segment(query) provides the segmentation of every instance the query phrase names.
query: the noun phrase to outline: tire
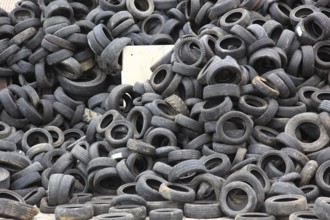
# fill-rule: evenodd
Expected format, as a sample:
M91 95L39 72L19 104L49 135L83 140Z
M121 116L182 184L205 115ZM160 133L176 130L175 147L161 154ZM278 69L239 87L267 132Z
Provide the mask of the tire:
M155 147L150 144L147 143L143 141L133 139L129 139L127 142L127 147L130 151L138 153L144 155L148 156L152 156L155 155L156 151Z
M330 210L329 201L330 201L328 197L321 197L317 198L314 204L314 208L313 212L321 219L329 219L330 217Z
M226 215L230 217L234 217L239 214L241 214L247 212L254 212L257 206L257 197L256 193L250 185L246 183L238 181L233 181L223 186L221 190L220 197L220 205L222 212ZM241 200L238 204L236 204L239 208L233 208L235 207L235 202L233 198L232 202L229 198L230 196L229 194L235 190L243 190L247 197L244 204Z
M289 194L305 196L304 192L293 184L292 183L280 182L276 182L274 183L273 183L268 193L268 195L285 195Z
M177 138L175 134L171 131L168 129L159 127L157 128L153 128L153 127L149 129L149 132L146 132L145 135L145 141L150 144L156 147L171 146L176 146L177 144Z
M175 0L154 0L155 9L162 10L168 10L172 8L175 8L177 4L177 1Z
M73 189L74 177L73 177L69 175L58 174L54 174L50 176L49 180L48 191L48 195L47 200L49 205L54 206L62 204L65 204L69 202L71 198L73 193Z
M133 129L133 125L129 121L125 120L118 120L111 123L108 128L105 132L105 137L107 141L110 145L111 146L115 148L118 148L126 146L128 140L133 137L134 133ZM121 127L125 127L127 130L127 132L124 132L126 134L120 138L117 138L112 135L116 133L116 128L120 128ZM120 131L121 130L117 131L120 133L123 133L118 131Z
M47 143L51 144L53 143L53 139L51 135L47 130L40 128L32 128L27 131L22 138L22 147L25 152L32 146L30 145L34 145L38 143ZM38 140L34 143L30 143L31 139L36 139Z
M146 217L147 216L146 209L144 206L134 205L117 205L119 206L112 207L109 209L109 213L131 213L134 217L134 219L139 220L144 220Z
M287 123L285 127L285 132L296 139L298 139L304 151L305 152L312 152L317 151L323 148L328 143L330 139L325 128L322 124L319 115L312 113L308 112L310 113L302 113L295 116L290 119ZM307 123L311 123L312 125L317 127L320 131L319 137L314 141L310 142L303 142L299 140L295 132L298 127Z
M310 182L313 178L315 175L318 168L319 167L317 162L313 160L311 160L307 162L303 168L300 173L301 177L299 184L300 186L304 186L310 183Z
M74 193L73 197L77 197L78 203L79 204L85 204L87 202L91 201L91 200L93 196L93 194L89 193Z
M252 134L253 136L257 141L262 143L263 144L271 146L274 146L275 140L276 142L276 137L279 133L275 130L268 127L262 126L254 126Z
M61 149L57 149L50 151L45 154L42 159L41 163L44 168L49 168L53 166L56 161L56 159L57 159L62 156L62 155L66 153L66 151Z
M161 194L159 192L159 187L160 187L162 183L166 182L167 181L162 178L157 176L151 175L143 175L138 179L136 187L136 191L137 191L139 195L148 201L159 201L163 200L163 198Z
M225 30L226 31L230 31L230 30L233 26L238 24L244 27L246 27L250 18L250 16L247 10L243 8L238 8L229 11L222 16L221 17L219 21L221 28ZM236 17L233 20L232 19L231 21L232 17ZM235 16L238 14L239 18Z
M240 214L235 217L235 220L276 220L276 218L272 215L270 215L266 213L254 212L250 212L252 213L246 213Z
M180 40L175 43L174 52L175 61L195 67L197 67L204 61L206 54L204 45L198 40L198 38L191 36L187 36L180 39ZM191 51L190 49L188 53L183 53L183 48L187 47L186 46L192 44L190 43L194 43L198 47L200 52L199 52L198 56L194 56ZM187 56L182 56L184 54Z
M4 168L0 168L0 189L9 189L10 185L10 174L8 170Z
M142 197L137 195L133 195L128 194L124 195L119 195L112 199L110 203L110 206L113 207L119 205L138 205L145 206L147 205L147 201Z
M168 183L162 183L159 188L159 191L162 196L166 199L175 202L184 203L188 203L194 201L195 197L195 191L191 188L187 186L182 184Z
M101 157L108 157L109 153L113 150L110 146L106 141L98 141L93 143L92 143L89 148L88 153L89 151L89 156L91 160Z
M257 198L257 208L260 208L262 204L262 200L263 202L265 198L265 195L263 187L259 180L255 176L248 172L244 171L239 171L241 172L236 172L232 174L224 181L223 186L223 187L227 184L234 181L237 181L246 183L251 186L255 193Z
M182 210L178 209L170 208L164 208L162 209L156 209L149 212L149 219L152 220L182 220L183 218L183 214Z
M209 197L213 197L217 200L219 200L220 192L223 183L222 179L215 176L211 174L205 173L206 174L201 174L192 179L189 185L191 188L195 190L196 194L196 196L195 200L201 200ZM205 190L202 191L203 185ZM211 193L208 191L211 190ZM205 185L207 188L205 189Z
M182 162L181 162L174 166L170 172L169 175L169 181L172 182L173 182L179 179L185 175L189 173L195 172L196 173L203 173L207 172L206 169L205 165L200 161L196 160L187 160Z
M116 120L123 119L123 118L117 110L110 110L103 114L102 116L97 122L96 126L96 130L99 134L103 134L104 136L104 133L112 122Z
M289 220L306 220L308 219L313 220L317 220L319 219L317 215L311 211L297 211L299 212L295 212L291 214L290 213Z
M306 196L307 201L311 202L311 201L313 202L319 197L321 193L319 188L317 187L319 186L313 185L306 185L299 188L304 192L305 198Z
M202 161L204 164L206 168L208 173L221 177L223 177L227 174L229 173L231 167L231 163L227 155L225 154L217 153L219 154L214 154L204 157L203 157L199 160Z
M10 217L16 219L23 220L27 220L31 219L38 214L38 209L35 207L12 200L6 199L1 199L0 204L0 215L3 216Z
M247 140L250 136L252 132L253 124L254 124L252 120L245 114L241 112L235 111L231 111L221 116L217 123L216 128L216 132L219 136L222 139L223 143L230 144L241 144ZM238 137L230 137L230 136L226 134L224 126L225 122L233 118L238 118L244 125L245 129L243 130L243 134Z
M46 196L46 190L42 187L40 187L33 190L29 193L24 196L24 200L25 200L27 204L34 206L35 205L39 206L41 199Z
M184 213L185 217L199 219L218 218L222 216L222 211L221 213L220 205L218 202L208 201L195 201L197 202L189 203L185 203L184 206Z
M55 219L58 220L65 218L87 220L92 218L94 213L93 211L93 207L92 205L87 203L88 204L79 204L61 205L56 207L55 212Z
M106 213L108 214L97 215L95 218L95 220L106 220L110 219L115 220L133 220L135 219L133 215L129 213Z
M270 151L263 153L258 160L258 161L257 165L263 170L264 170L269 178L278 178L283 175L286 174L290 173L294 171L294 165L292 161L289 156L288 156L284 153L280 151L272 150L271 149ZM273 160L276 158L278 158L279 163L283 164L284 163L285 164L285 168L283 171L279 172L269 172L272 170L268 169L269 165L269 161L272 159ZM278 170L277 167L276 170Z
M184 149L182 150L175 150L168 153L168 162L171 164L175 164L180 162L183 161L191 159L200 159L201 155L201 154L198 150Z
M126 6L128 10L133 16L134 18L139 19L144 19L153 13L154 9L154 2L151 0L143 0L143 2L139 2L141 8L144 8L141 10L136 7L137 2L135 1L137 0L126 0Z
M105 168L95 171L96 173L94 177L93 184L94 191L100 194L104 194L107 195L116 193L117 188L122 184L122 182L120 178L116 169L117 168L111 167L109 167ZM105 182L103 181L110 181L111 179L112 184L105 185L101 184Z
M29 158L24 155L21 154L16 152L0 152L0 163L5 165L6 169L11 172L16 172L21 170L29 166L31 162Z
M266 212L277 217L288 216L292 213L299 211L305 211L308 209L307 206L307 201L305 197L300 195L278 195L280 196L276 196L268 198L265 202L265 204Z
M309 162L309 158L303 153L295 148L292 148L287 147L283 148L279 151L283 152L293 160L293 162L297 163L302 166L304 166ZM288 141L292 138L287 138L289 139L286 139L287 144L291 142ZM295 140L293 143L292 141L290 146L294 146L295 142ZM285 137L286 135L282 136Z
M159 66L154 70L150 79L150 83L153 88L157 93L161 94L167 87L170 83L174 76L173 77L174 73L172 71L172 66L167 64L164 64ZM165 77L163 78L162 78L164 73L165 73Z
M39 172L31 172L26 175L20 178L19 178L11 183L10 188L13 190L15 190L27 188L32 185L38 184L40 182L41 178Z
M89 145L88 143L87 146L85 146L83 145L78 143L72 148L71 153L74 158L78 160L82 163L86 165L89 163L90 159L88 151Z
M126 161L126 164L128 168L132 173L135 177L136 176L145 171L153 169L152 168L153 162L151 157L145 156L137 153L133 153L131 154L130 154Z
M77 168L75 169L70 169L66 171L65 170L65 174L67 174L72 176L76 179L73 180L75 181L74 186L74 193L86 193L88 190L88 186L87 181L88 183L87 177L87 173L84 173Z
M101 215L104 214L109 213L110 203L110 201L108 200L95 200L91 199L93 200L86 203L90 203L93 207L93 211L95 216Z
M169 172L171 171L172 167L162 162L156 162L153 167L152 170L159 174L166 179L168 179Z
M330 165L330 161L326 161L320 166L319 167L316 172L315 177L316 184L324 194L329 195L330 195L330 186L327 180L326 180L328 173Z
M253 175L259 180L263 187L264 191L264 193L268 193L269 189L270 189L271 185L270 181L266 173L258 166L253 164L248 164L250 165L247 165L240 170L245 171L252 173L251 174Z
M25 204L25 202L23 198L17 193L13 192L14 191L4 189L0 189L0 198L3 199L8 199L19 202L20 203Z
M150 126L152 118L152 115L150 111L146 108L141 106L134 106L130 111L127 116L127 120L128 120L133 124L134 132L134 138L139 139L141 139L145 134L147 130ZM141 128L139 128L139 123L143 123L142 124Z

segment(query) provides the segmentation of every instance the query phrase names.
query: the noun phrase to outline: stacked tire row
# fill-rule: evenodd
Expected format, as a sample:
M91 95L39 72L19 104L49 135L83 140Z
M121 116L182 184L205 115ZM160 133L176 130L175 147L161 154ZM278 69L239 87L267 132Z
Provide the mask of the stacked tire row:
M330 219L330 148L330 90L328 81L330 46L330 2L326 0L313 1L235 0L208 1L194 0L123 0L119 1L93 0L82 1L74 0L27 0L19 2L11 13L0 10L0 75L2 80L0 94L0 217L31 220L38 212L37 205L42 213L55 213L56 218L90 219L94 216L98 219L166 219L231 217L237 220L262 219ZM175 44L175 49L151 66L152 74L150 80L133 85L120 85L121 63L121 52L126 45L150 45L154 44Z

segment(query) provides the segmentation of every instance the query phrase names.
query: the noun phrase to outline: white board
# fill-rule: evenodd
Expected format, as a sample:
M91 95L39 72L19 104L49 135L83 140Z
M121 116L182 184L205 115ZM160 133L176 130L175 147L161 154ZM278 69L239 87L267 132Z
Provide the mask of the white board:
M143 82L147 79L149 79L152 73L150 67L162 57L172 50L173 45L150 45L146 46L126 46L123 51L122 59L122 84L127 84L134 85L135 82Z

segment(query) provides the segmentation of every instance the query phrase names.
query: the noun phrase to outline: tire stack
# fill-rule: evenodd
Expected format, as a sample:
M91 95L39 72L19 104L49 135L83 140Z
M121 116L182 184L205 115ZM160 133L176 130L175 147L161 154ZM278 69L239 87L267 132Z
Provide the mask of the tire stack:
M228 217L238 220L267 219L311 219L330 220L330 89L329 85L330 51L330 0L243 0L116 0L20 0L11 12L0 10L0 218L31 219L39 213L55 213L56 219L125 219L176 220L185 217L198 219ZM120 84L122 51L126 45L153 45L174 44L174 49L151 66L152 76L148 80L130 85Z

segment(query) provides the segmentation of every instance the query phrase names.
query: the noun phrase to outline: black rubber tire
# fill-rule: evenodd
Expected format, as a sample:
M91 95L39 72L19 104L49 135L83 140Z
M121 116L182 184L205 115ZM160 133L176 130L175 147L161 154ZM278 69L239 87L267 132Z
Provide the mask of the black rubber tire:
M244 27L247 26L250 16L247 10L243 8L238 8L229 11L222 16L221 17L219 21L219 23L222 29L223 29L226 31L230 31L230 30L234 25L238 24ZM237 17L238 16L240 17Z
M147 203L145 199L144 198L137 195L131 194L127 194L125 195L119 195L112 199L110 203L111 207L119 205L137 205L146 206Z
M249 172L253 175L259 180L263 187L265 193L267 193L269 190L271 186L270 180L265 172L258 166L254 164L250 164L245 166L240 170Z
M288 156L284 153L280 151L272 150L269 151L264 153L263 153L259 159L257 165L266 172L268 176L270 178L278 178L284 174L286 174L294 171L294 165L292 161L289 156ZM272 158L273 161L276 158L280 159L280 163L284 163L285 164L285 168L281 174L276 173L272 172L272 173L267 172L267 165L271 158Z
M252 119L245 114L241 112L237 111L231 111L221 116L217 123L216 131L220 138L222 139L223 143L230 144L241 144L247 140L250 137L254 123L253 123ZM244 125L245 130L244 128L242 135L238 137L230 137L225 131L224 125L226 121L231 120L229 119L236 118L240 120Z
M10 174L8 170L4 168L0 168L0 188L3 189L9 189L10 185Z
M147 200L148 201L159 201L163 200L163 197L162 196L159 192L159 188L163 182L167 182L166 180L160 177L152 175L142 175L138 180L136 186L136 190L140 196Z
M77 203L80 204L85 204L87 202L91 201L91 200L93 196L93 194L91 193L75 193L74 192L73 197L77 197Z
M303 186L308 185L315 175L317 170L319 167L317 162L313 160L309 160L302 169L300 173L301 177L299 184L301 186Z
M198 173L202 173L206 172L206 168L204 164L200 161L196 160L187 160L182 162L181 162L174 166L172 170L170 171L168 180L171 182L173 182L179 179L185 175L189 173L195 172Z
M317 220L319 219L318 217L314 212L310 211L297 211L299 212L295 212L291 214L290 213L289 220L305 220L309 219L313 220Z
M218 202L210 201L196 201L192 203L185 203L184 206L184 213L185 217L199 219L219 218L220 217L222 216L222 211L221 213L220 205Z
M233 181L223 186L220 195L220 206L223 213L230 217L234 217L239 214L241 214L247 212L254 212L257 206L257 198L256 193L250 185L246 183L238 181ZM236 189L237 190L243 190L246 195L247 198L243 204L238 204L240 207L240 209L236 209L231 206L234 202L229 200L229 193L230 193ZM230 201L231 203L232 204L227 203Z
M7 170L11 172L16 172L21 170L29 166L31 162L29 158L17 152L0 152L0 162L5 165Z
M65 204L69 202L71 198L73 193L74 181L74 177L69 175L57 174L52 174L49 179L48 194L47 199L48 197L48 204L51 205L55 206L56 205Z
M156 209L149 212L149 219L152 220L182 220L183 218L183 214L182 210L178 209L170 208L163 208L161 209Z
M329 198L327 197L320 197L318 198L317 198L314 204L314 207L313 212L321 219L328 219L330 217L329 214Z
M39 172L31 172L26 175L22 177L19 178L11 183L10 188L10 189L15 190L27 188L30 186L31 186L35 185L39 183L41 179Z
M289 182L276 182L274 183L273 183L269 191L268 190L268 194L269 196L278 195L285 195L289 194L300 195L305 196L304 192L296 186L293 184Z
M132 123L126 120L117 120L112 123L109 126L105 132L105 137L107 141L110 145L111 146L115 148L118 148L126 146L128 140L133 137L134 134L133 127ZM112 135L116 133L116 128L118 131L117 130L119 137L113 136ZM125 127L125 129L121 129L124 127Z
M147 130L150 126L152 118L152 114L151 113L146 107L140 106L134 106L130 111L127 116L127 120L128 120L133 124L134 132L134 138L137 139L141 139L145 134ZM139 128L138 124L142 123L142 126Z
M129 139L127 142L127 147L130 151L134 152L148 156L152 156L155 155L156 151L155 147L150 144L147 143L143 141L133 139Z
M90 201L86 203L88 203L92 204L93 208L94 215L96 216L104 214L109 213L110 204L110 200L109 199L107 200L100 200L96 199L97 197L95 197ZM94 198L95 198L95 200L93 200Z
M303 150L306 152L313 152L321 149L328 143L330 139L325 128L322 124L319 115L309 112L307 113L302 113L291 118L287 123L285 127L285 132L289 135L297 139L298 139L296 135L295 130L300 126L305 123L310 123L318 127L320 134L318 138L310 143L303 142L299 140L298 140L302 146Z
M0 204L0 215L3 216L10 217L15 219L26 220L31 219L38 214L38 210L37 208L30 205L21 203L13 200L5 199L1 199Z
M285 216L289 216L292 213L298 211L305 211L308 209L307 206L307 201L305 197L300 195L278 195L280 196L276 196L268 198L265 202L265 204L266 212L277 217Z
M109 213L129 213L133 214L134 218L134 219L139 220L143 220L146 218L147 214L145 206L135 205L119 205L112 207L109 209Z
M182 211L183 207L183 204L173 202L169 201L148 201L147 204L147 211L149 212L153 210L164 208L168 208L181 209Z
M131 171L128 166L129 163L126 162L128 158L127 159L123 159L116 164L116 168L118 175L124 183L134 182L133 181L137 175L134 171L133 173L134 170Z
M58 220L65 218L87 220L92 218L94 213L93 211L93 207L91 204L85 203L87 204L77 204L61 205L56 207L55 212L55 219Z
M87 166L87 172L90 173L96 170L99 170L108 167L115 167L117 163L118 162L113 159L108 157L97 157L99 158L95 158L90 161Z
M330 165L330 161L327 161L320 165L316 172L315 176L315 180L317 185L320 189L325 195L329 195L330 193L330 186L328 182L327 182L325 178L326 178Z
M36 205L38 206L39 205L42 198L46 196L46 190L42 187L38 187L40 188L37 188L33 190L29 193L24 196L24 201L25 199L26 203L33 206Z
M231 167L231 163L227 155L219 153L220 154L214 154L204 157L203 157L200 159L205 165L208 173L221 177L224 177L229 171Z
M230 175L223 184L223 188L226 184L236 181L246 183L250 186L251 186L255 193L257 200L257 204L256 202L257 209L261 207L262 206L262 202L259 201L264 201L265 196L264 189L258 178L253 175L249 172L245 171L239 171L241 172L236 172Z
M166 199L175 202L184 203L188 203L194 201L195 197L195 191L191 188L187 186L182 184L168 183L162 183L159 188L159 191L162 196Z
M120 178L116 169L117 168L111 167L107 167L109 168L104 168L97 171L96 172L96 173L93 180L93 187L96 193L103 194L107 195L116 193L117 188L122 184L121 178ZM112 184L105 185L102 183L109 181L109 180L113 180L111 182Z
M32 145L34 145L38 143L47 143L51 144L53 143L53 139L49 132L47 130L40 128L34 128L30 129L26 132L24 134L22 138L22 148L26 153L31 146Z
M142 19L141 20L152 14L154 10L154 2L150 0L144 0L143 2L139 2L139 8L135 5L138 3L134 0L126 0L126 6L128 11L132 14L134 18L138 19ZM142 9L139 9L140 8Z
M130 213L109 213L105 214L97 215L95 218L95 220L105 220L109 219L116 220L133 220L135 219L133 215Z
M235 220L276 220L275 216L267 214L267 213L256 212L252 212L250 213L246 213L240 214L235 217Z

